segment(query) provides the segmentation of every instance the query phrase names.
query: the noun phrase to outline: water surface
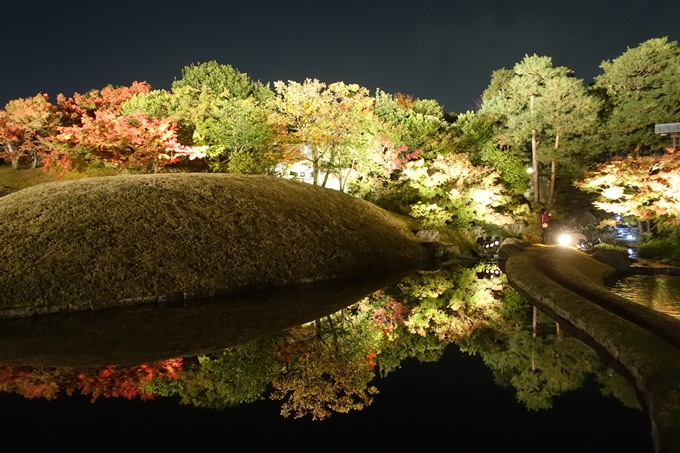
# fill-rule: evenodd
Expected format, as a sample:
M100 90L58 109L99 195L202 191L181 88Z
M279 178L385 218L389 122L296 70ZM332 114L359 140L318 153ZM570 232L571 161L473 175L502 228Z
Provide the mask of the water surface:
M680 319L680 277L661 275L650 276L646 275L632 275L616 282L610 291L637 303Z
M319 450L456 449L463 451L499 451L534 445L536 451L651 451L649 424L638 403L635 390L591 349L545 315L539 315L535 332L532 327L532 307L506 286L504 278L477 278L483 269L451 268L435 274L411 275L393 286L383 279L374 286L342 284L262 294L254 299L237 298L88 314L59 315L5 322L0 330L0 420L4 444L21 448L46 446L85 450L114 439L123 445L194 448L216 444L240 449L275 448L288 445L303 451Z

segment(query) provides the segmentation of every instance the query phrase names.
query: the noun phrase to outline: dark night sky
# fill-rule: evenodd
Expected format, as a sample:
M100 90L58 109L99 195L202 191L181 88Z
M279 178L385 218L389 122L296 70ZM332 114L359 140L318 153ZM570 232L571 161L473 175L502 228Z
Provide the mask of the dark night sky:
M530 0L452 1L394 1L292 2L258 0L209 2L205 1L52 1L2 0L2 40L0 46L0 106L10 100L46 91L53 100L60 91L67 95L109 85L129 85L133 80L147 81L155 88L169 88L174 78L181 78L181 68L190 63L212 60L231 65L261 81L319 79L325 82L343 81L392 92L410 93L416 97L437 99L449 111L459 112L474 108L494 69L512 66L527 54L551 55L554 64L567 66L588 83L598 74L601 61L612 58L650 38L667 36L672 40L680 40L680 2L676 0L585 0L551 1Z

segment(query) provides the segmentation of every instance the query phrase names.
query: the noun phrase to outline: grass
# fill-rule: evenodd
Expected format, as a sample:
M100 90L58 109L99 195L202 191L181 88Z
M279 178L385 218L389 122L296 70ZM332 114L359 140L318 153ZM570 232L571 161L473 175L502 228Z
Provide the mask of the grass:
M425 258L425 253L404 222L371 204L339 192L272 177L180 173L174 174L123 176L112 178L94 178L37 185L0 198L0 308L55 306L105 304L128 299L149 298L172 294L286 285L329 278L339 275L362 274L380 269L412 264Z
M644 241L638 248L638 256L643 258L658 259L667 258L676 262L680 262L680 230L676 227L669 232L664 236L651 238Z
M608 243L604 243L596 244L593 248L596 250L613 250L618 251L624 253L627 257L628 253L628 247L625 247L620 245Z

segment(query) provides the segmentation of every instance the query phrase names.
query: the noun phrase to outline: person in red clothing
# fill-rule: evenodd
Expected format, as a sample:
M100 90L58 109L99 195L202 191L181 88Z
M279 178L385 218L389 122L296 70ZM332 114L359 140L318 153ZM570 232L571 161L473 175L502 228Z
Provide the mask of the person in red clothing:
M550 226L550 221L552 220L552 216L544 209L542 209L539 215L539 221L541 228L541 243L546 244Z

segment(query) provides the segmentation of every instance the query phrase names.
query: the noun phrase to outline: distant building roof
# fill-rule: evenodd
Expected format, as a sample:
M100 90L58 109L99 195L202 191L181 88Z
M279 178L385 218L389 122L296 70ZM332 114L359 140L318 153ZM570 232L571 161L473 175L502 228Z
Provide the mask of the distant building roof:
M664 135L674 133L680 133L680 123L670 123L666 124L655 124L655 133L657 134Z

